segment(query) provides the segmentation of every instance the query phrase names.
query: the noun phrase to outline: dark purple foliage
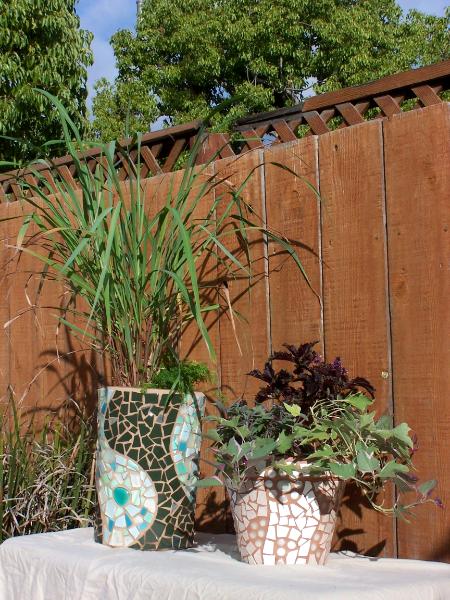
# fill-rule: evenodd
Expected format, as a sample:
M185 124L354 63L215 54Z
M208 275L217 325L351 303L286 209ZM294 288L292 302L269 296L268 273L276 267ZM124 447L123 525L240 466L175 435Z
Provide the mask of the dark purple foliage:
M267 383L266 387L262 388L256 397L256 402L262 402L269 398L278 398L282 397L289 398L297 391L290 385L292 381L292 375L287 371L282 369L276 372L275 372L270 361L265 364L264 371L254 370L248 374Z
M366 379L359 377L350 380L347 372L338 356L332 363L326 363L323 359L313 348L318 341L304 344L298 347L285 344L286 351L280 351L272 354L263 371L253 370L248 374L266 383L266 386L261 388L256 397L256 402L259 403L270 400L300 405L303 412L312 406L316 401L328 399L332 400L338 397L345 397L358 391L363 390L373 397L375 389ZM292 372L283 369L276 371L273 367L273 361L288 361L293 364Z

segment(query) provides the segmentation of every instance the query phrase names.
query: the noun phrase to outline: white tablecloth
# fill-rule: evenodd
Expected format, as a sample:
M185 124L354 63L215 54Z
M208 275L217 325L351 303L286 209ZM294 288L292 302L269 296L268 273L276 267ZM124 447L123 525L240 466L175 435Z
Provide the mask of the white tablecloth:
M94 543L92 529L82 529L65 532L36 535L8 540L0 548L0 600L295 600L450 600L450 564L388 559L369 559L364 557L332 554L325 567L303 566L251 566L238 561L233 536L200 536L197 548L186 551L146 552L112 549Z

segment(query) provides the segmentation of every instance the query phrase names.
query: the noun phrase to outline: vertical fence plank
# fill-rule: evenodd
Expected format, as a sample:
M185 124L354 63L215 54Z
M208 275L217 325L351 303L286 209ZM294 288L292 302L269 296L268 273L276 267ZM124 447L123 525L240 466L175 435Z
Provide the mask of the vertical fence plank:
M450 425L450 271L450 210L450 108L448 104L442 104L393 117L384 124L386 164L389 264L392 315L395 416L397 422L406 421L418 435L419 449L415 457L420 479L438 479L438 491L448 510L441 511L428 505L417 508L412 524L398 522L399 557L450 561L450 515L448 509L450 502L449 437Z
M66 341L64 336L58 336L56 340L58 324L58 308L62 300L63 284L59 281L45 281L37 301L39 308L36 309L36 342L37 361L34 366L40 382L39 386L40 392L38 415L45 417L50 413L55 413L62 416L72 412L74 407L69 400L70 393L66 386L67 382L66 373ZM37 285L39 280L39 275L35 275ZM41 265L36 264L36 271Z
M218 311L212 311L203 315L206 326L214 349L218 353L215 362L211 359L208 349L198 329L196 323L192 322L183 330L181 341L181 356L188 359L206 363L216 377L218 376L217 367L220 362L220 351L218 317ZM217 280L217 261L210 256L204 255L197 264L197 277L202 287L201 296L202 302L210 305L218 303L216 288L207 286L211 282L215 284ZM191 193L192 199L201 192L202 186L206 185L205 191L209 189L208 193L201 199L192 214L192 219L200 222L207 217L214 199L214 192L211 188L210 180L213 175L213 167L209 167L202 174L197 173L198 177ZM174 194L180 183L183 172L172 174ZM212 385L216 391L218 382L210 382L205 389L206 393L211 390Z
M272 345L273 350L280 350L283 343L296 344L318 340L317 351L323 352L323 329L321 303L322 285L320 232L320 203L310 184L318 191L318 137L312 136L295 142L275 146L265 152L265 161L267 222L270 229L279 232L290 239L304 267L309 281L309 285L291 258L274 243L269 243L270 316ZM280 168L282 164L286 169Z
M376 406L378 413L391 413L389 318L387 297L386 246L384 206L385 202L383 163L382 130L379 121L336 131L320 137L319 153L321 192L323 196L322 219L322 242L324 267L324 314L325 350L328 361L339 355L352 376L367 376L376 388ZM393 521L358 504L357 493L348 485L347 490L350 496L342 507L342 525L337 535L339 542L338 546L376 555L393 556L395 552Z
M265 267L265 255L263 235L260 231L250 231L248 236L250 245L251 280L241 271L237 270L236 278L228 281L228 291L222 290L222 313L220 323L221 369L221 383L222 391L229 402L241 397L251 399L259 388L258 382L246 376L250 370L261 367L266 359L269 351L269 336L267 314L267 283ZM218 189L216 195L221 198L217 209L219 218L223 215L225 208L231 199L231 190L237 191L246 178L250 176L241 194L242 198L250 204L255 214L248 217L259 225L264 222L263 205L263 181L262 152L255 151L238 158L223 159L216 164L218 179L227 179ZM245 254L239 247L238 241L234 235L224 239L226 245L238 258L242 264L246 264ZM237 314L232 319L226 303L227 292L233 309Z
M9 307L8 284L9 262L10 252L7 246L9 241L8 239L9 221L4 221L0 226L0 416L7 399L7 395L10 377L9 353L10 353L8 336L4 328L5 323L10 319ZM9 215L8 204L4 203L0 205L0 219L6 219Z
M407 420L419 436L420 448L417 458L420 476L439 479L439 494L450 504L447 442L450 420L448 399L450 382L448 331L450 327L448 260L449 256L448 209L450 141L448 105L444 104L396 116L386 122L375 121L325 134L318 139L313 137L215 162L216 171L228 179L221 186L238 186L252 170L256 169L243 194L271 228L302 244L296 246L315 292L323 297L323 312L317 297L292 263L271 243L267 248L261 235L254 233L251 251L255 267L254 285L249 296L247 280L238 278L229 283L230 299L235 309L245 318L235 320L236 333L242 346L242 357L237 348L233 326L222 301L220 321L214 314L207 315L220 365L218 381L231 401L243 393L250 398L259 385L244 376L251 368L261 366L270 351L285 342L296 343L316 338L324 342L324 351L328 360L339 354L352 375L367 376L377 388L377 411L392 415L394 403L396 422ZM34 314L30 312L16 321L4 335L0 329L0 397L10 382L19 399L36 373L41 348L51 348L52 325L48 321L43 340L39 340ZM357 504L353 495L342 509L343 521L335 548L345 547L363 552L388 556L397 552L394 522ZM447 515L427 506L418 509L415 524L398 524L398 545L400 557L450 560L450 523ZM14 276L7 279L0 292L0 326L28 306L24 289L29 273L39 265L24 255ZM228 526L224 490L200 491L197 515L203 528L220 531ZM164 201L171 181L182 175L178 173L150 178L146 195L158 206ZM180 347L190 358L209 361L203 345L198 343L192 329L186 330ZM26 407L45 402L53 383L50 377L43 384L37 381L24 401ZM298 177L272 163L283 163L320 188L322 204ZM0 243L5 234L14 240L18 230L17 222L0 223ZM0 217L21 214L18 202L0 211ZM57 302L58 291L49 288L48 302ZM77 378L81 366L74 362L72 377ZM393 361L391 365L390 329L393 337ZM0 267L6 255L3 247L0 251ZM384 156L381 128L386 139ZM206 444L201 455L208 456Z
M217 389L220 384L220 351L218 313L214 311L203 316L213 345L217 353L216 363L212 361L207 348L198 331L197 326L193 323L189 324L182 332L180 343L180 353L182 358L206 363L212 372L213 376L213 381L197 386L207 395L206 414L211 414L215 411L211 401L216 398ZM227 525L227 503L224 489L219 488L199 489L197 493L196 524L198 529L220 532L226 531ZM145 181L145 194L148 214L152 215L165 205L169 193L174 199L179 189L184 174L183 170L158 176ZM217 279L217 261L210 259L199 262L197 266L197 275L201 283ZM210 443L204 438L202 445L200 463L201 477L209 477L212 473L212 466L206 461L211 461L213 457L209 450ZM213 194L211 190L199 203L192 215L192 219L202 219L206 216L213 201ZM207 169L199 176L192 192L192 199L200 191L200 187L212 176L214 167ZM202 294L202 299L211 304L217 304L217 292L213 289L206 289ZM204 434L210 425L205 422L203 428Z
M39 422L45 421L51 413L67 421L76 411L75 406L70 399L70 391L68 385L67 340L66 336L57 334L63 332L62 328L58 327L61 307L63 302L64 285L61 279L41 281L41 273L43 269L43 264L33 259L33 278L36 294L33 300L36 304L35 317L35 327L36 361L34 367L40 394L38 405L34 409ZM43 252L39 241L30 248L36 252ZM37 204L42 207L43 201L37 198Z
M56 367L61 379L57 389L61 400L64 393L63 408L67 408L66 416L70 419L76 407L69 400L73 399L83 414L87 417L94 415L97 407L97 389L105 383L104 376L105 371L103 358L90 347L89 340L81 335L77 335L67 327L61 327L58 337L58 350L63 353ZM86 322L79 317L74 316L69 320L82 329L86 326ZM75 307L79 310L82 304L81 299L77 299Z
M181 357L187 359L205 363L211 370L213 377L212 381L198 385L198 389L205 393L207 400L205 410L205 415L210 415L216 412L212 402L217 399L217 394L220 383L220 349L218 311L212 311L204 314L204 321L217 357L213 362L207 347L194 322L189 323L182 333L180 347ZM197 529L221 532L226 531L227 509L227 503L223 487L197 490L196 523ZM198 203L192 214L192 219L200 221L207 217L214 199L214 191L210 189L214 172L214 165L205 169L197 167L197 179L190 194L193 201L205 185L205 194ZM197 264L197 276L202 287L201 296L202 302L209 305L218 304L217 291L216 287L209 287L208 283L217 283L217 263L216 259L206 254ZM200 462L201 477L207 477L213 474L214 468L210 463L215 459L210 450L210 442L204 438L202 444ZM172 185L174 196L179 186L184 172L171 174L157 194L161 203L161 195L167 193ZM213 425L204 421L203 428L203 435Z
M10 320L15 319L7 330L9 345L10 385L14 400L22 413L34 418L35 410L38 410L41 401L42 379L36 376L39 357L39 344L38 340L36 312L32 307L35 301L37 289L37 281L33 275L40 266L28 253L21 253L19 260L14 260L11 264L11 276L8 281L9 308ZM18 201L10 205L9 217L19 217L7 222L8 228L9 243L15 246L23 215L23 211ZM31 224L27 234L32 235L35 231Z

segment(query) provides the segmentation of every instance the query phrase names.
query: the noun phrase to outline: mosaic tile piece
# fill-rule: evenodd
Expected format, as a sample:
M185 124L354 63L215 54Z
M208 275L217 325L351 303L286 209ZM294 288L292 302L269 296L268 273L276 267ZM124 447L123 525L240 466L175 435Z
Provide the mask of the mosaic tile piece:
M99 390L98 431L96 480L98 496L98 513L95 526L95 538L98 542L115 547L129 547L143 550L178 549L191 547L194 531L195 487L198 471L198 457L201 445L200 420L205 400L203 394L197 393L195 401L190 395L172 397L167 404L167 390L150 390L144 393L137 389L108 387Z
M272 469L264 469L259 476L245 482L239 491L229 490L238 546L243 561L252 564L265 564L269 565L282 564L324 564L329 553L336 522L337 514L345 483L335 478L294 477L280 474Z
M111 450L106 453L102 452L97 463L98 473L98 498L101 512L104 516L106 526L104 529L103 544L115 547L129 547L148 530L157 515L157 494L154 484L145 472L133 461ZM108 458L108 463L104 459L105 453Z
M204 411L204 399L201 399L201 405L195 406L195 403L185 403L180 407L171 438L170 448L172 457L178 477L182 485L186 495L191 501L195 493L195 485L198 478L197 455L198 442L201 440L201 424L198 413Z

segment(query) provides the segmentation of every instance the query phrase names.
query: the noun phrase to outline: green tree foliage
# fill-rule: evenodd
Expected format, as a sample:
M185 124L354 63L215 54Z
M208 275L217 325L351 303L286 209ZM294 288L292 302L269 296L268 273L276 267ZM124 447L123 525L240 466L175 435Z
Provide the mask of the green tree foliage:
M102 137L124 130L127 88L132 96L133 127L146 130L154 114L146 111L149 95L156 101L158 114L167 116L169 124L179 123L207 115L211 107L230 96L240 96L239 102L224 115L217 116L217 128L226 129L230 121L241 115L293 104L301 100L310 86L318 93L372 80L388 74L441 60L450 56L450 46L448 28L450 12L441 18L411 11L405 16L395 0L254 0L145 0L136 33L122 29L111 39L120 73L114 87L100 88L95 104L96 128ZM139 81L139 94L134 94Z
M35 92L32 88L42 88L59 97L67 108L72 119L80 127L86 124L87 68L92 62L92 55L90 50L91 34L81 28L75 9L76 0L2 0L0 14L0 135L22 139L23 143L0 138L0 159L21 161L42 154L40 146L48 140L62 138L61 123L57 112L43 95Z
M158 110L156 98L149 90L144 81L134 78L125 82L118 80L114 86L107 79L101 78L94 87L96 93L92 106L94 117L92 124L94 135L101 130L101 140L108 141L120 138L139 131L146 131L158 116Z

